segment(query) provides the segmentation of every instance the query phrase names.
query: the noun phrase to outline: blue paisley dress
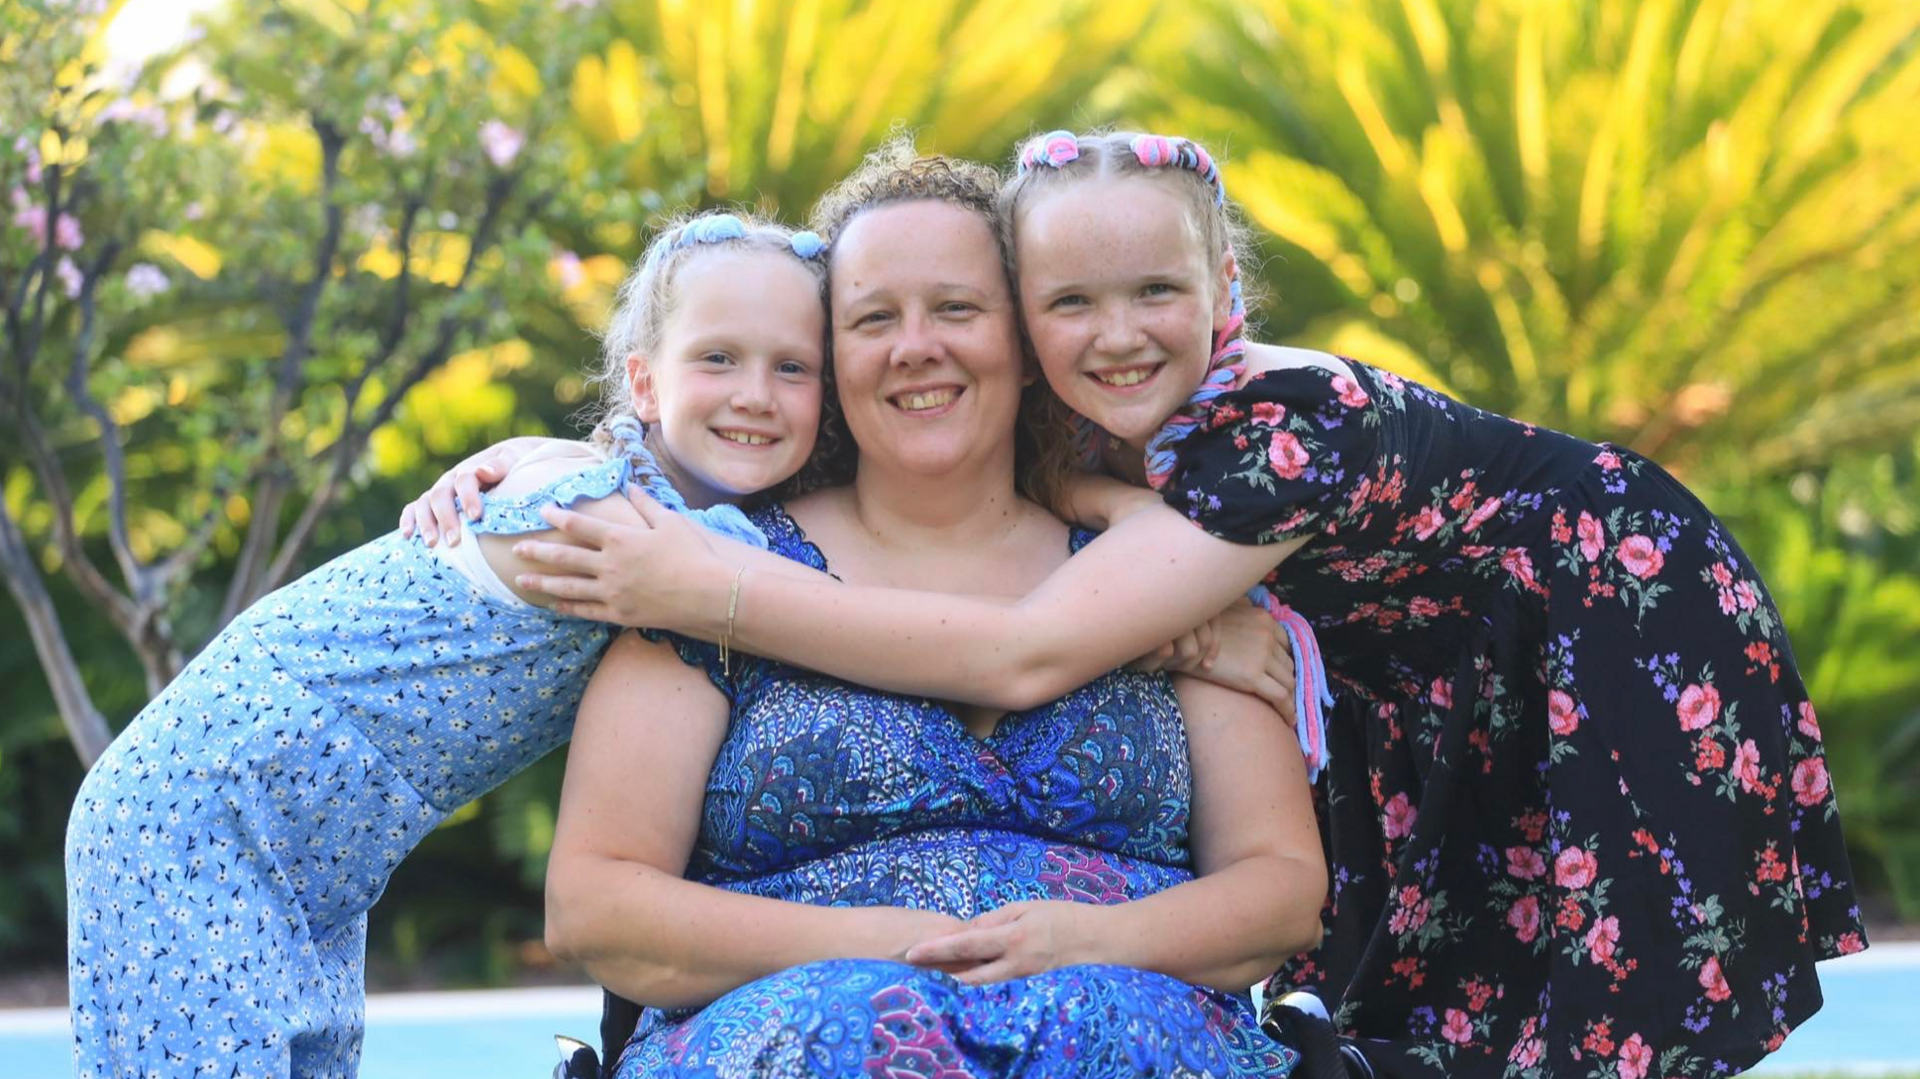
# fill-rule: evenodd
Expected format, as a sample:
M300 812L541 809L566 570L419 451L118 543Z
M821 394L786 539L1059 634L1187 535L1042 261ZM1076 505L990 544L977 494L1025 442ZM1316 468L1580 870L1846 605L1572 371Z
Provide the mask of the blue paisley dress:
M702 666L731 703L729 728L709 777L689 878L737 892L811 904L927 908L966 918L1016 901L1047 899L1109 904L1145 896L1191 879L1188 831L1192 786L1184 726L1170 682L1162 676L1115 671L1050 704L1006 716L987 738L974 738L953 714L930 700L884 694L772 661L736 658L729 677L709 646L669 637L688 661ZM1298 1054L1261 1033L1247 999L1126 966L1075 966L995 985L969 987L942 973L879 960L834 960L793 968L742 986L698 1011L646 1010L616 1070L621 1079L664 1076L787 1079L807 1077L989 1077L1278 1076L1290 1073ZM775 551L824 571L825 559L782 510L768 509L754 515Z
M357 1070L363 1031L366 915L397 865L442 819L567 740L587 680L612 637L612 626L562 616L485 590L431 548L393 533L340 556L242 611L120 734L84 779L71 814L66 849L70 996L77 1074L86 1079L128 1076L352 1076ZM523 497L488 498L474 532L516 534L545 528L540 507L612 495L637 479L628 444L613 459L569 474Z
M1205 530L1241 544L1314 536L1268 580L1275 594L1312 623L1340 698L1328 732L1332 760L1315 793L1333 881L1322 944L1274 977L1269 988L1317 987L1346 1033L1381 1041L1370 1051L1389 1073L1632 1079L1735 1073L1756 1063L1821 1005L1814 961L1865 945L1817 721L1776 609L1736 541L1697 499L1648 459L1475 409L1387 372L1350 361L1353 377L1316 367L1270 371L1212 402L1164 492Z

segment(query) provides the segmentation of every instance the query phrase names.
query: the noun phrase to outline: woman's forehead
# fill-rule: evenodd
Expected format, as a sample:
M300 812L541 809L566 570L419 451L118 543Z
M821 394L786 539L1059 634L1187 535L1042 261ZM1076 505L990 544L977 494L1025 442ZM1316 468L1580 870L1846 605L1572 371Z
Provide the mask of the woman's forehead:
M1005 283L998 242L991 222L974 210L933 199L886 204L860 213L840 233L833 246L834 290L839 294L924 284L955 283L982 289L1000 288Z

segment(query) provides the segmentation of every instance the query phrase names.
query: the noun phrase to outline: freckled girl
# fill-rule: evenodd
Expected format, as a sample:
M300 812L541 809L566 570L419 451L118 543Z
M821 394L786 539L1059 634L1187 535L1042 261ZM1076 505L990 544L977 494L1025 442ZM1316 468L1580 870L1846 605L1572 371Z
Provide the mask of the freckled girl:
M520 566L509 550L514 538L541 532L540 508L569 505L598 520L637 519L624 495L641 486L717 533L752 542L759 533L732 503L784 483L808 460L817 432L824 361L823 269L819 238L724 213L694 217L662 233L623 290L605 346L610 407L593 440L532 456L486 499L463 544L429 547L393 533L343 555L244 610L121 734L87 776L76 799L67 840L71 1011L79 1076L352 1076L363 1034L366 914L400 861L448 814L516 773L568 738L581 692L616 628L567 616L508 584Z

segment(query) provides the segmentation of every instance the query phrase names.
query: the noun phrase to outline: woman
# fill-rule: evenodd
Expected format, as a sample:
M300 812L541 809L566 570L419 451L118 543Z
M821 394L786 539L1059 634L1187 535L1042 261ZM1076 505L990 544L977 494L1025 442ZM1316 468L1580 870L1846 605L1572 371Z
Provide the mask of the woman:
M1259 1032L1241 988L1314 939L1325 880L1299 757L1284 726L1259 701L1198 681L1172 688L1161 676L1115 671L1057 701L1011 715L877 693L779 664L681 643L679 651L629 635L611 648L581 706L549 875L549 945L622 995L652 1005L620 1065L620 1075L850 1075L912 1067L976 1074L1285 1074L1297 1055ZM878 153L826 203L837 395L861 457L852 482L755 515L777 550L854 582L1018 596L1067 559L1069 530L1016 490L1015 426L1027 373L993 224L991 171L932 159L905 160L899 144Z

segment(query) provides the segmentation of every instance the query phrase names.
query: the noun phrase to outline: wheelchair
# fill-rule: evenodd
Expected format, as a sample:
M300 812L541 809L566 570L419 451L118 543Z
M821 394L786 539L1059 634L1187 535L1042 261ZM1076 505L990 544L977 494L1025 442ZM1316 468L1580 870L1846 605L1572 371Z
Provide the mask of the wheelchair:
M1295 1047L1303 1058L1293 1073L1293 1079L1392 1079L1377 1074L1355 1044L1337 1036L1323 1002L1311 992L1299 991L1268 1001L1262 1011L1262 1026L1271 1035ZM603 1011L600 1026L600 1051L588 1044L564 1035L554 1036L562 1059L552 1073L552 1079L609 1079L621 1052L636 1028L643 1008L609 991L603 991Z

